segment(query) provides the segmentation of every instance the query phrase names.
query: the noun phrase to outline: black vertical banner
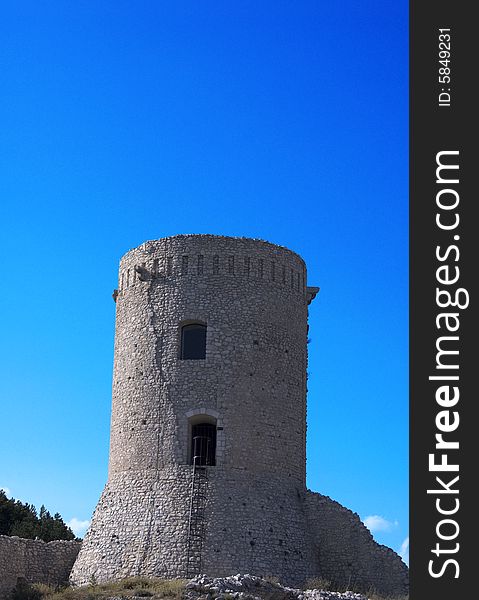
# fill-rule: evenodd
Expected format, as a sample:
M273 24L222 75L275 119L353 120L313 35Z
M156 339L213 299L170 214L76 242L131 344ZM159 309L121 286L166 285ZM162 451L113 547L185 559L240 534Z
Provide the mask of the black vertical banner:
M466 591L476 589L479 570L476 566L479 499L473 489L479 478L479 421L474 421L479 399L474 379L479 373L479 353L476 349L477 325L477 281L479 273L479 242L478 193L479 169L477 101L473 90L477 88L479 30L473 14L474 2L446 2L441 0L434 2L410 2L410 487L411 534L410 539L410 596L412 600L453 600L468 597Z

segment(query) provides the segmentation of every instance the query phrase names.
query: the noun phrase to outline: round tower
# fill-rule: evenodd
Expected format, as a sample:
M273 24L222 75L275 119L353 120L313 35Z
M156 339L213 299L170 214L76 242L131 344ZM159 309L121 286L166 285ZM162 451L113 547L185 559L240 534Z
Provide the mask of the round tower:
M184 577L201 572L220 577L240 572L279 577L285 583L300 584L314 572L313 544L308 536L305 477L307 326L307 307L318 288L307 288L305 262L291 250L258 240L207 235L179 235L145 243L127 253L121 260L116 303L116 325L109 469L108 480L70 578L77 584L115 579L133 575Z

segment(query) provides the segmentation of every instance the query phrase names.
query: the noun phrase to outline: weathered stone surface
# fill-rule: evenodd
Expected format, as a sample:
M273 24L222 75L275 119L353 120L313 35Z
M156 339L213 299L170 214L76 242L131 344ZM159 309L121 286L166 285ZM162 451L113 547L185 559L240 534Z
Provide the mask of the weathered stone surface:
M318 573L323 578L339 585L348 585L355 589L369 590L373 587L385 595L404 594L408 592L408 569L399 556L391 549L376 542L369 531L356 514L326 496L308 491L306 497L306 508L308 516L308 523L314 538L314 548Z
M73 564L81 546L81 542L73 541L54 541L47 543L40 540L34 540L0 535L0 600L9 598L11 591L15 588L18 579L22 578L28 583L66 584Z
M364 595L348 591L342 593L315 589L302 590L286 587L279 583L266 580L262 578L247 574L243 575L240 574L223 578L212 578L205 575L199 575L186 583L184 596L185 600L199 600L204 597L213 600L223 600L227 597L237 600L357 600L368 600Z
M202 235L184 235L148 242L127 253L121 261L116 307L116 325L109 477L71 576L72 583L81 584L138 575L184 578L187 574L188 519L192 476L190 461L192 423L205 418L217 425L216 465L208 468L205 537L202 552L202 570L212 576L227 576L239 572L276 576L288 585L301 585L309 579L328 573L341 584L354 578L369 585L402 592L407 584L407 569L396 554L377 545L356 517L330 500L306 490L305 479L307 327L307 306L319 290L307 286L305 262L293 251L259 240ZM207 324L206 359L180 360L180 327L192 321Z

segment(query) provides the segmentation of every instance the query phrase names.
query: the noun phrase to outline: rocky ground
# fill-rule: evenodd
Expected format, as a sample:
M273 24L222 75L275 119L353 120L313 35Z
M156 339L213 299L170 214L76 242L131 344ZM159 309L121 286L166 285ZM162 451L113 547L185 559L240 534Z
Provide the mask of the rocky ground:
M312 589L305 590L286 587L277 582L274 578L263 578L247 574L218 578L199 575L189 580L136 577L105 583L95 583L85 586L60 588L43 584L30 585L25 582L18 582L14 596L15 600L185 600L368 600L368 596L350 591L340 592L318 589L322 587L328 587L328 582L316 581L311 582ZM381 596L372 593L369 600L387 600ZM394 600L407 600L406 595ZM8 598L0 593L0 600Z
M313 589L304 591L304 590L289 588L277 583L247 574L245 575L238 575L222 578L213 578L202 575L196 577L186 583L184 594L185 600L368 600L364 595L348 591L343 593Z

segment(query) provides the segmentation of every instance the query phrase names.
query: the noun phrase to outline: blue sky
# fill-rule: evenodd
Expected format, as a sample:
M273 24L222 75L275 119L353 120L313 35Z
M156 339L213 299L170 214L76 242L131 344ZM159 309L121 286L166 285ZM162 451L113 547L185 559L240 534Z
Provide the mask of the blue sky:
M146 240L179 233L211 233L257 237L287 246L304 256L309 269L309 283L322 288L310 311L308 426L308 486L341 502L364 518L379 541L399 550L408 536L408 141L407 2L379 1L255 2L53 1L46 3L1 1L0 39L2 74L0 157L1 224L0 483L15 497L60 512L67 521L88 521L106 481L114 326L112 291L117 285L118 259L129 249Z

